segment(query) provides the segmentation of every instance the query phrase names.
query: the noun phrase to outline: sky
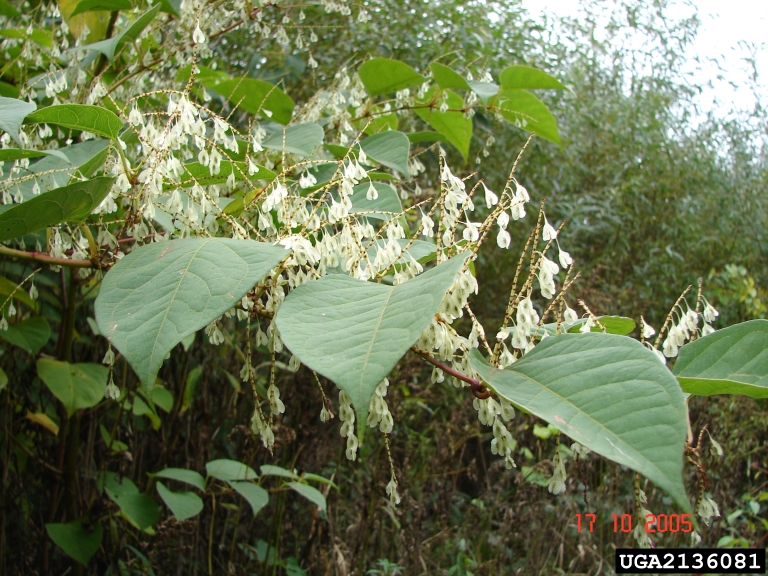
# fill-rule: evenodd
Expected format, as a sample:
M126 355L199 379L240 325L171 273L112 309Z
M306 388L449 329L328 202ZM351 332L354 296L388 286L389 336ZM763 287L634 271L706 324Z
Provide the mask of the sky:
M706 89L699 99L699 104L706 109L716 109L726 113L733 109L752 109L756 100L751 92L743 87L733 88L731 82L742 86L749 78L747 66L743 60L750 53L743 43L749 43L761 49L757 56L758 70L758 81L761 86L764 102L768 99L768 0L694 0L690 3L697 8L701 24L696 42L690 49L690 55L698 54L701 64L697 66L691 61L690 69L694 74L694 81L705 84L711 81L714 87ZM533 17L543 11L559 15L578 16L579 4L576 0L523 0L523 5ZM680 0L673 1L669 12L672 17L685 17L693 13L693 8ZM720 67L711 60L719 61Z

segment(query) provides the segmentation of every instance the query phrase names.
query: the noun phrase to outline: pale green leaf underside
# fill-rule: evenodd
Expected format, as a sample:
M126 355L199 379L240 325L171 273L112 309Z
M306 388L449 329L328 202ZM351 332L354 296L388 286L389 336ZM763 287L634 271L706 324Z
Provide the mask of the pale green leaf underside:
M322 145L324 137L324 132L321 126L315 123L305 123L288 127L271 135L263 141L263 147L283 151L290 153L297 154L303 157L309 157L316 148Z
M126 28L118 34L111 38L90 44L74 48L73 50L95 50L105 55L110 61L114 59L116 53L124 44L136 40L147 26L151 23L161 9L161 5L158 3L145 13L134 21Z
M0 242L27 234L66 221L79 221L84 219L100 204L110 191L114 178L108 177L99 177L57 188L34 197L19 204L7 205L0 212Z
M250 289L289 253L282 247L253 241L218 238L190 238L141 246L118 262L105 276L95 306L96 319L100 330L125 357L147 388L151 388L165 356L185 337L204 327L238 302Z
M471 366L496 393L548 422L573 439L605 457L638 471L670 494L685 512L691 512L682 479L683 451L686 432L686 412L682 391L671 374L652 352L630 338L602 333L589 333L581 335L564 334L546 339L521 359L503 370L492 367L476 349L470 356Z
M746 322L723 329L681 347L673 372L685 392L698 395L729 394L739 394L757 398L768 398L768 320L759 319Z
M167 468L154 474L155 476L163 478L175 480L189 484L203 491L205 490L204 482L204 478L197 472L193 470L177 468Z
M166 505L170 508L176 520L180 522L196 515L203 509L203 501L198 495L190 491L178 492L174 492L165 487L162 482L157 482L157 488L158 492Z
M396 287L359 280L341 275L332 275L303 284L290 293L278 310L276 321L283 342L304 364L333 381L350 396L357 413L359 436L363 435L371 397L376 387L387 375L429 324L467 258L460 255Z
M254 516L258 514L260 510L268 504L269 500L269 493L262 487L250 482L244 481L230 481L229 485L243 497L248 502L252 509Z
M325 510L327 505L326 499L321 492L312 486L297 482L287 482L286 485L317 506L321 510Z
M379 163L385 166L398 171L409 178L408 162L410 147L410 142L406 134L394 130L390 130L368 137L360 142L360 146L367 156Z
M37 361L37 374L50 390L62 403L70 415L78 409L93 407L102 400L107 385L108 369L100 364L90 363L81 363L73 364L42 358Z
M8 133L14 140L18 142L19 134L19 130L25 117L37 108L36 104L12 98L0 97L0 129Z

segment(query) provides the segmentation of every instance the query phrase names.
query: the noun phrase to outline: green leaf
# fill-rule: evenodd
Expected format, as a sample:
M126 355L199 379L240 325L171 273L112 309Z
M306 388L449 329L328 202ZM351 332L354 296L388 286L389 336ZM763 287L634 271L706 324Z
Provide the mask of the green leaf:
M506 120L518 127L528 132L534 132L539 136L560 145L561 143L556 120L545 104L534 95L524 90L503 90L498 96L498 109Z
M441 113L438 106L434 102L430 108L414 108L415 113L436 130L445 136L449 143L453 144L461 153L465 160L469 153L469 149L473 128L472 120L464 117L464 113L460 111L464 106L464 101L461 96L450 90L446 90L447 96L447 104L450 110ZM436 91L434 87L427 94L424 102L429 102L434 99Z
M438 86L443 89L450 89L448 88L469 90L470 86L465 78L447 66L444 65L437 62L432 62L430 65L430 70L432 71L433 77Z
M97 523L90 530L83 526L81 518L65 524L51 523L45 525L46 531L53 542L57 545L70 557L82 564L87 565L92 556L97 552L101 544L103 534L101 525Z
M215 175L211 174L209 167L203 165L198 162L194 162L183 164L184 173L179 186L185 188L193 186L196 183L201 186L205 186L213 184L223 184L234 171L234 176L236 181L250 180L262 180L271 181L276 178L276 174L270 170L260 165L257 165L258 171L253 176L249 176L248 171L248 163L244 162L233 162L222 160L220 163L220 168L219 173Z
M682 392L671 374L653 353L634 340L616 335L587 333L582 335L563 334L546 339L515 363L502 370L492 367L476 349L470 355L470 365L496 393L546 421L571 438L603 456L639 472L670 494L685 512L691 512L682 479L683 452L686 433L686 410Z
M513 65L504 69L499 76L500 82L502 89L566 89L566 87L555 78L547 73L533 67L518 65Z
M69 104L62 104L38 109L25 117L25 123L46 123L53 124L76 130L85 131L110 138L115 139L123 126L123 122L117 115L103 107L91 105Z
M448 142L447 138L442 134L438 132L426 131L419 131L421 132L409 133L408 136L410 143L430 142L434 142L439 141Z
M379 219L387 221L404 211L399 196L395 190L391 185L377 182L357 184L354 188L354 193L350 198L352 203L352 207L348 212L353 213L363 214L367 217ZM376 199L370 200L366 197L371 184L376 189L378 196Z
M187 238L141 246L119 261L105 276L95 303L96 320L100 330L125 357L137 373L146 389L151 389L165 356L185 337L204 327L237 304L249 290L288 254L283 247L246 240L218 238Z
M0 242L37 231L67 221L82 221L100 204L110 191L114 178L108 177L99 177L58 188L32 198L19 204L7 205L0 209Z
M684 391L693 394L705 396L716 394L737 394L749 396L753 398L768 398L768 320L760 319L749 321L723 329L689 343L681 347L673 371Z
M36 363L38 375L50 390L62 403L70 416L77 409L93 407L103 399L109 371L105 366L93 363L83 363L71 364L41 357Z
M0 0L0 15L5 16L10 19L10 18L14 18L19 16L20 14L12 4L6 0Z
M15 86L6 82L0 81L0 96L11 98L18 98L19 94L19 89ZM2 13L2 7L4 0L0 0L0 13Z
M264 140L263 147L297 154L303 157L309 157L315 149L323 144L324 134L322 127L314 123L306 123L287 127L280 131L273 134Z
M46 345L50 338L51 331L47 320L43 317L32 317L13 325L9 325L8 329L4 331L0 331L0 337L10 343L28 352L34 356Z
M171 412L174 402L173 394L167 389L161 386L155 386L152 390L152 404L162 409L167 413Z
M408 162L410 146L410 142L408 138L404 133L393 130L376 134L365 139L360 142L360 146L368 157L385 166L396 170L409 178Z
M111 11L130 10L133 6L129 0L83 0L78 3L73 12L69 15L70 18L79 14L90 11L98 11L100 10Z
M17 302L21 302L34 311L38 311L38 305L36 301L32 300L24 288L4 277L0 277L0 299L3 300L12 295Z
M147 495L140 493L137 486L129 479L112 472L104 472L105 481L104 487L110 499L116 503L127 518L135 524L139 529L144 530L157 522L159 518L159 510L155 501Z
M322 483L330 486L336 489L339 487L331 480L319 475L311 473L303 473L303 480L310 480Z
M195 516L201 512L203 508L203 501L198 495L190 491L178 492L174 492L165 487L162 482L157 481L157 490L164 502L170 509L177 521L182 521Z
M325 511L327 506L326 500L322 493L312 486L297 482L287 482L286 485L308 500L316 505L320 510Z
M208 476L216 478L223 481L252 480L258 478L258 474L250 467L243 463L227 459L218 459L206 463L206 471Z
M9 381L8 377L4 370L0 367L0 392L6 387Z
M264 114L265 109L272 112L271 120L284 125L290 122L295 104L293 100L279 88L274 85L264 81L251 78L243 78L230 80L207 87L219 94L241 109L252 114Z
M260 510L264 508L269 503L269 493L262 487L250 482L240 481L232 481L228 484L235 490L248 502L252 509L254 516L258 514Z
M398 91L404 88L421 85L426 79L411 67L403 62L396 60L384 58L374 58L363 63L357 72L367 92L372 96Z
M124 44L135 41L143 31L152 21L157 15L161 8L161 4L158 3L137 19L129 26L124 30L112 38L94 43L74 48L72 50L95 50L105 55L112 62L116 53Z
M631 318L618 316L601 316L597 318L601 325L606 329L606 333L611 334L624 335L628 335L635 329L636 325L635 321ZM583 318L570 325L569 323L566 331L570 333L579 333L581 327L588 319ZM590 332L602 332L601 328L595 325L590 328Z
M385 113L380 106L374 105L361 117L357 121L353 122L354 126L359 130L364 129L364 134L371 135L389 130L397 130L399 121L395 112Z
M170 479L189 484L205 492L205 482L203 477L197 472L192 470L177 468L167 468L154 474L154 476Z
M10 148L0 149L0 162L9 161L47 156L55 156L70 164L69 159L59 150L26 150Z
M153 429L158 431L162 423L155 409L151 408L147 402L141 396L135 396L133 400L132 413L137 416L145 416L149 418Z
M430 323L440 304L466 260L466 255L460 255L398 286L390 286L362 281L342 275L331 275L303 284L292 291L278 309L276 321L283 342L304 364L332 380L349 395L357 412L358 430L361 441L364 433L370 400L377 385L383 380Z
M67 160L58 155L45 157L31 163L25 175L23 181L11 183L13 179L9 171L5 178L0 177L3 187L7 186L12 194L20 193L25 201L35 197L34 193L34 184L38 185L41 193L70 184L72 178L78 171L87 176L102 164L106 158L110 140L98 138L57 150L66 156ZM0 207L0 213L10 205L5 208Z
M36 103L31 103L13 98L0 97L0 130L3 130L9 134L13 140L20 144L19 137L19 131L25 117L37 109Z
M111 437L109 431L102 425L100 425L100 431L105 444L110 451L111 454L118 454L128 450L128 445L122 442Z
M260 471L262 475L275 476L286 478L293 480L295 480L299 478L297 474L280 466L266 464L260 466Z
M468 83L473 91L476 93L481 100L486 101L499 93L499 86L493 83L488 82L470 81Z

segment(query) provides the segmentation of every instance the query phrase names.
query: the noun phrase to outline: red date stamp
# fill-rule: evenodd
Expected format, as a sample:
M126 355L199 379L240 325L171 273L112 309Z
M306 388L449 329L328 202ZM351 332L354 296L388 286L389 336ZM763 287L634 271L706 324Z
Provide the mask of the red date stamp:
M692 514L648 514L645 518L645 533L690 533L693 529L691 518ZM622 532L629 533L633 531L634 516L631 514L613 514L613 529L614 533ZM596 514L588 513L584 514L578 513L576 515L578 533L588 529L589 532L593 532L596 521Z

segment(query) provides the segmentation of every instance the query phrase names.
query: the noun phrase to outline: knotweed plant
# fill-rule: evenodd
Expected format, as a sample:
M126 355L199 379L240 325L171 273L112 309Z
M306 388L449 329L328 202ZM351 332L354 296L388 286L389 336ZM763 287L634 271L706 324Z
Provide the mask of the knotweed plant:
M683 392L756 394L752 382L693 360L718 337L710 326L717 313L699 293L693 310L681 296L652 345L653 328L642 320L640 343L628 336L636 328L633 319L597 316L568 293L578 276L573 260L541 201L533 229L524 222L533 201L517 175L523 147L501 190L487 186L482 173L463 168L472 148L481 168L495 137L475 138L472 119L480 112L501 131L507 123L559 145L555 118L529 89L564 88L554 77L526 66L511 66L499 71L467 67L458 72L436 61L421 72L398 60L371 58L320 77L312 97L295 103L287 86L219 69L218 51L225 49L227 34L244 29L255 44L302 57L310 71L318 69L317 28L323 22L367 22L369 13L345 1L324 1L316 6L278 2L174 0L111 11L104 27L99 2L64 15L56 4L43 3L3 17L0 123L1 254L40 265L17 284L4 301L0 330L22 330L34 313L38 288L33 279L47 267L66 278L69 301L61 321L57 360L38 361L38 376L62 402L74 427L82 412L103 400L124 402L129 392L114 370L118 352L136 371L148 409L153 411L159 372L176 347L202 330L211 346L224 346L240 359L240 379L254 395L250 428L268 450L275 447L275 426L285 411L277 371L309 370L322 394L321 421L332 421L334 409L326 394L330 382L338 388L338 414L347 459L355 460L367 428L385 436L398 429L391 412L388 375L406 353L415 353L432 365L431 382L449 381L458 394L472 394L479 421L492 430L491 450L511 469L518 443L508 427L520 407L574 439L574 460L594 452L635 470L667 492L687 515L693 510L683 484L684 456L702 473L695 509L705 521L717 515L717 506L707 494L702 457L692 444ZM502 324L487 331L471 309L470 298L483 296L474 269L483 243L499 251L521 250ZM71 347L78 294L97 289L94 325L109 344L103 365L85 364L89 384L65 396L59 383L73 370ZM224 465L209 463L208 473L249 499L258 486L244 488L256 475L222 472ZM566 452L557 450L548 489L555 495L566 490ZM401 501L394 465L386 492L393 505ZM76 523L85 503L72 500L63 520ZM163 487L159 494L172 510L182 496ZM738 338L766 329L762 323L739 326ZM699 375L713 369L720 384L702 384ZM63 470L65 484L77 478L77 465ZM636 488L639 516L645 515L645 494ZM77 463L77 434L67 440ZM637 533L640 544L651 544L646 533ZM164 470L165 478L191 478ZM675 357L674 376L664 362ZM51 537L71 555L64 539Z

